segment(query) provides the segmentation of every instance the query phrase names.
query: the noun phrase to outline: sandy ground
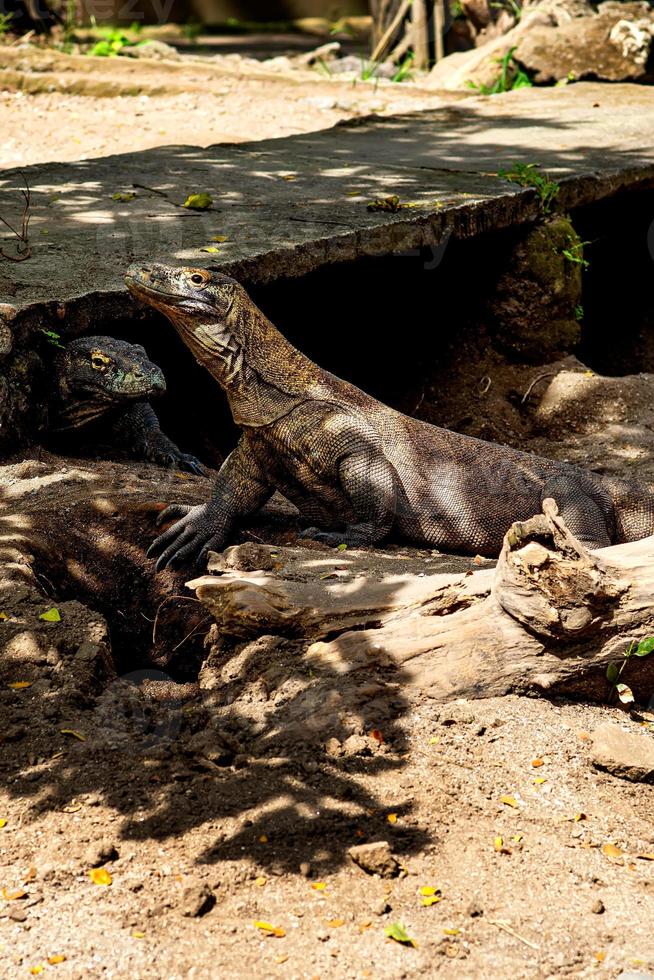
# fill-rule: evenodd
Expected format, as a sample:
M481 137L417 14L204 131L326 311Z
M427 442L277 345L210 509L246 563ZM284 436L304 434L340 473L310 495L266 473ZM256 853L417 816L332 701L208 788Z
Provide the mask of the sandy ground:
M272 750L260 754L245 712L224 735L238 746L215 764L193 745L205 717L191 702L179 708L177 721L154 741L118 713L111 722L122 737L114 745L101 736L103 716L95 703L44 697L37 687L6 685L0 691L0 974L9 980L37 975L67 978L333 977L373 978L617 977L622 971L654 975L654 861L642 856L654 854L654 787L624 782L594 769L589 760L590 733L609 718L643 734L643 725L619 708L512 698L440 706L422 704L356 733L334 750L307 735L306 743L285 744L283 727ZM104 99L51 93L32 96L5 92L0 95L1 166L83 158L164 144L246 140L318 129L358 114L417 108L400 93L355 90L346 99L327 85L319 96L284 84L228 78L221 93ZM347 855L352 844L387 840L399 863L399 875L386 879L365 874ZM251 718L268 711L262 687L252 693ZM386 934L400 923L415 945L397 943ZM49 670L37 657L30 669ZM94 864L106 872L92 879Z

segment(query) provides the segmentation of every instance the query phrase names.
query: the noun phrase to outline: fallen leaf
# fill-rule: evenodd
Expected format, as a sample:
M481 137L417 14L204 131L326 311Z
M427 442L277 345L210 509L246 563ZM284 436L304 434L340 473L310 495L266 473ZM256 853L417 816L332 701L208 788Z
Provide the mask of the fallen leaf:
M62 734L69 735L75 738L80 741L86 741L86 736L79 732L75 730L69 729L61 729L60 732Z
M292 174L287 174L285 175L281 175L281 179L285 180L286 181L292 181L296 180L296 175Z
M360 932L364 932L372 926L372 922L370 920L366 920L361 923L358 924L358 928Z
M44 966L41 964L36 965L30 968L30 973L33 975L37 975L41 974L44 970Z
M221 250L215 246L205 246L200 248L200 251L206 253L220 253Z
M544 765L544 760L541 758L537 758L531 761L531 767L538 768Z
M440 893L440 889L433 886L422 886L419 890L420 894L424 896L432 896Z
M255 879L254 883L259 887L263 887L267 884L267 880L264 876L260 876L256 878Z
M430 738L428 744L433 745L438 744L440 741L440 737L436 736Z
M416 943L408 934L405 927L401 923L393 923L386 927L384 930L385 935L390 939L400 944L416 947Z
M269 839L267 835L263 834L259 836L258 841L261 843L268 843Z
M28 894L26 890L22 889L18 889L14 891L10 891L6 888L2 888L2 897L7 901L13 901L22 899L27 897Z
M182 207L193 210L204 210L210 208L214 201L209 193L196 193L188 196Z
M614 861L621 860L624 854L623 850L615 845L610 843L607 843L601 846L601 852L610 860Z
M397 813L389 813L387 816L387 821L391 824L393 824L397 823L398 817Z
M3 621L8 620L9 618L8 614L4 612L0 612L0 620Z
M335 918L337 919L327 920L327 925L332 928L338 928L344 926L346 920Z
M134 199L138 196L136 192L115 192L111 198L113 201L124 202L128 202Z
M511 837L512 841L516 843L520 843L523 839L523 835L521 834L516 834Z
M376 729L372 729L370 733L371 737L381 744L385 742L383 734L380 730Z
M23 883L26 884L31 882L35 879L37 875L37 871L35 867L30 867L25 878L23 879Z
M49 956L47 962L51 965L56 965L66 961L66 956L63 954L54 954L56 955Z
M215 235L217 236L213 236L211 240L214 242L223 243L228 241L229 237L226 235Z
M582 812L580 812L574 815L574 822L580 822L586 820L587 818L586 814Z
M62 812L69 813L73 813L77 812L82 809L82 803L73 801L71 803L62 808Z
M429 907L440 902L442 897L439 895L432 895L422 899L421 902L422 906Z
M456 928L444 928L443 933L450 936L459 935L461 932L461 930Z
M259 920L254 920L253 925L266 935L281 938L285 936L286 934L285 930L281 927L277 927L267 922Z
M619 700L624 704L634 703L635 699L632 691L629 686L623 683L614 685L618 694Z
M513 808L517 808L518 804L515 798L511 796L507 795L502 795L499 800L504 804Z
M536 785L540 785L548 781L545 777L537 777L533 779L533 783Z
M4 828L7 824L7 819L5 818L0 818L0 829Z
M16 690L21 690L26 689L32 686L33 682L31 681L15 681L17 682L12 682L7 685L9 689Z
M48 610L42 614L38 618L44 621L53 623L57 623L61 621L61 616L60 611L55 607L53 607Z
M503 837L497 836L494 840L494 848L496 852L509 855L512 854L511 849L504 844Z
M342 552L348 549L346 548L348 547L346 543L340 543L339 545L338 543L336 550Z
M583 741L587 741L591 739L591 734L586 731L581 730L577 734L578 738Z
M96 868L88 870L88 874L92 882L97 885L106 886L110 886L112 883L112 877L109 871L105 868Z
M324 882L315 882L311 884L311 888L317 891L322 891L326 890L327 886L328 885Z
M603 962L606 958L606 952L603 950L598 950L594 955L595 959L599 962Z
M138 939L142 939L145 938L145 933L139 930L134 930L131 934L132 938Z

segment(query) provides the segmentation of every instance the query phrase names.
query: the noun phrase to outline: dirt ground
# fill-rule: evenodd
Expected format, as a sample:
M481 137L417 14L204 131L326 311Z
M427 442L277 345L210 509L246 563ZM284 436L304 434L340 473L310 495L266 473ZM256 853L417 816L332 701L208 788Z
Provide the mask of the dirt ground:
M596 705L513 697L439 705L397 694L390 713L361 713L337 736L325 738L317 724L291 731L288 722L297 693L311 688L312 675L286 640L214 648L197 685L173 686L167 701L138 694L113 672L111 640L122 636L118 674L128 674L131 632L115 626L122 611L93 614L92 596L106 596L107 575L122 576L120 591L150 598L152 570L143 553L154 532L152 513L128 521L103 485L87 495L80 476L74 499L97 506L97 525L86 535L70 523L74 496L61 496L41 455L21 473L3 466L0 478L0 523L4 553L21 573L44 487L53 516L43 532L84 590L84 607L60 600L48 568L40 564L26 594L18 584L0 593L0 627L20 635L0 673L0 976L155 978L320 977L382 978L601 977L654 976L654 786L623 781L592 767L589 748L592 732L607 719L643 734L653 726L608 703ZM355 90L345 105L328 85L320 97L297 86L229 78L222 93L103 98L56 93L0 95L1 165L81 158L168 143L243 140L317 129L358 113L404 109L401 95ZM567 378L540 429L506 396L511 388L523 395L541 369L506 369L493 358L480 360L449 401L429 402L440 420L479 434L521 443L529 433L539 451L600 466L607 456L601 435L612 424L608 470L651 479L651 400L641 378L607 398L581 392L582 410L568 407L577 380ZM399 864L391 878L369 875L351 861L349 847L386 840ZM170 474L160 477L161 500L202 497L207 483ZM112 474L122 501L152 477L152 467L127 467ZM58 623L38 622L54 603L78 624L72 641ZM156 585L163 596L187 595L182 578ZM428 551L403 549L418 570L434 558ZM74 562L74 554L88 556L91 543L98 553L96 568ZM400 924L413 944L396 942L386 934ZM25 640L35 618L40 643ZM570 371L588 378L583 366L569 362ZM168 676L159 661L154 680ZM75 462L62 460L69 479ZM320 703L315 718L330 711Z

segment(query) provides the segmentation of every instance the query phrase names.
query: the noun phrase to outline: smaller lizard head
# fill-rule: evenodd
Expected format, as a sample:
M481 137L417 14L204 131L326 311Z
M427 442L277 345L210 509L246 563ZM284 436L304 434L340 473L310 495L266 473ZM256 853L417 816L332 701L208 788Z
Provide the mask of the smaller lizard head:
M80 337L69 343L57 358L58 383L61 393L70 400L81 399L105 403L120 403L125 401L142 400L166 392L166 383L161 369L150 361L145 350L142 346L105 336Z

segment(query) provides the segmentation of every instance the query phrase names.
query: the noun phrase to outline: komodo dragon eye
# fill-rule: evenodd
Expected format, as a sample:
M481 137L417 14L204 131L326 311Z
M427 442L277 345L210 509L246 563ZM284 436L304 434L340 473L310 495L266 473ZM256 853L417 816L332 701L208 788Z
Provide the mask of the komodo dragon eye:
M190 274L189 277L191 283L197 286L202 286L207 284L211 278L210 274L202 271L198 271Z
M91 355L91 364L94 369L100 371L106 371L108 367L110 367L112 363L111 358L104 354L98 351L94 351Z

